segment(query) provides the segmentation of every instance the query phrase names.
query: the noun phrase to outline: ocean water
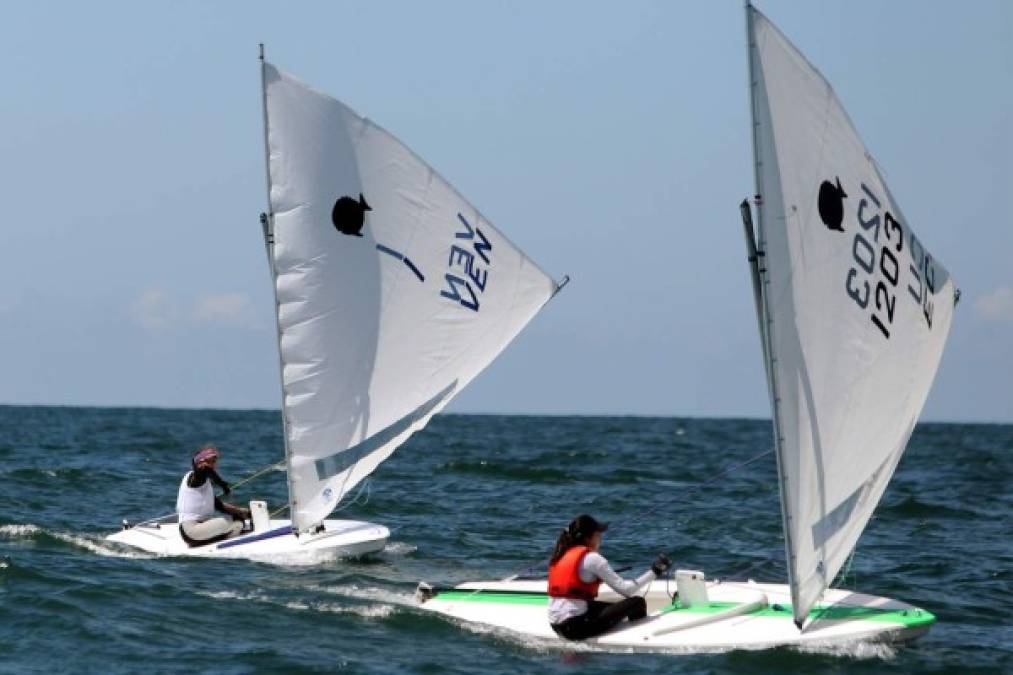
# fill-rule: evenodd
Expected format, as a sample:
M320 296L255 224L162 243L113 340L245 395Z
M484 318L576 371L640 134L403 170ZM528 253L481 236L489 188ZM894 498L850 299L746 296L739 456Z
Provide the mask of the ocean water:
M810 653L789 649L681 655L628 653L573 647L559 649L421 612L414 607L413 592L419 580L442 584L511 575L546 557L560 528L579 511L614 522L602 549L614 564L645 568L659 551L674 551L675 564L726 577L747 569L755 579L781 582L785 577L773 456L717 479L725 470L770 448L770 421L720 419L476 416L439 416L388 460L339 516L383 522L393 533L385 551L362 561L323 560L300 564L153 557L104 543L123 517L136 521L170 511L192 448L210 440L224 450L219 472L232 483L283 456L278 412L36 407L0 407L0 672L332 672L396 673L835 672L1013 672L1013 458L1013 425L920 424L841 586L916 603L937 615L939 621L923 639L903 647L859 646ZM284 473L276 470L238 490L234 497L286 502Z

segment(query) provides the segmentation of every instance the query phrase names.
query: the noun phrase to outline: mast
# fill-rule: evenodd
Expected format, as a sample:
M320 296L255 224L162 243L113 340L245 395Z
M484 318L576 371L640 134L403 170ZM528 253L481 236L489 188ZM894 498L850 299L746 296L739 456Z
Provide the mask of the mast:
M790 587L795 624L801 631L804 618L798 616L798 590L794 580L795 555L787 506L788 502L787 480L782 453L783 433L777 382L776 358L773 347L773 324L768 306L769 284L765 259L766 241L762 206L765 189L763 178L763 160L759 139L757 88L760 75L757 71L755 36L753 22L753 9L750 0L745 0L748 62L748 80L750 95L751 134L754 162L754 172L756 215L756 241L753 240L752 222L745 222L749 209L746 201L742 210L753 275L754 295L757 299L758 320L774 426L774 445L777 467L783 531L785 541L788 582Z
M271 186L270 153L268 131L268 114L266 84L266 64L264 54L264 44L259 44L259 57L261 73L262 96L263 134L264 141L267 199L267 212L261 215L261 222L263 229L272 285L272 293L274 300L279 363L279 373L282 397L281 408L286 466L286 475L289 503L289 517L293 520L296 506L292 485L291 456L289 438L289 423L286 402L286 395L284 377L284 364L281 349L281 330L277 289L277 273L274 254L274 215L271 200Z

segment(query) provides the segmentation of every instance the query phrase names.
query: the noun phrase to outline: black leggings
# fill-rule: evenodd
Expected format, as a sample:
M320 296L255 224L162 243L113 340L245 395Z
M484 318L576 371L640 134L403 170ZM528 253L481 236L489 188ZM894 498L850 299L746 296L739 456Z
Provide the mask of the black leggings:
M613 628L625 618L632 621L644 618L646 614L646 603L643 597L635 596L615 603L609 603L598 601L589 601L587 612L551 626L556 633L569 640L581 640L599 635Z

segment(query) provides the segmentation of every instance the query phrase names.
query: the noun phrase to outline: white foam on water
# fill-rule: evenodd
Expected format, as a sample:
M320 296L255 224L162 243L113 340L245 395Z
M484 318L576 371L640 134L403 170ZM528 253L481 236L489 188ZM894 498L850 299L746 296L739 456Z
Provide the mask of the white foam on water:
M364 605L360 606L352 605L343 605L331 603L316 603L306 608L316 611L343 614L351 614L359 616L366 619L380 619L388 617L398 611L396 607L382 604L378 605Z
M383 553L391 555L406 556L417 551L418 547L414 545L403 542L394 542L388 541L383 550Z
M858 660L864 660L875 659L887 661L892 660L896 657L897 649L895 645L882 642L855 641L846 643L826 644L814 644L798 646L797 651L808 654L816 654L850 658Z
M103 543L101 538L94 539L85 536L53 531L46 531L49 535L64 542L87 550L101 556L131 559L156 559L157 555L132 549L125 550Z
M667 479L647 479L646 482L662 486L668 487L672 487L685 488L687 485L685 481L675 481Z
M310 602L295 600L280 600L259 592L240 592L224 590L220 591L198 591L196 594L216 600L226 600L249 601L272 605L298 611L311 611L355 615L368 619L386 618L398 611L396 607L388 604L368 605L343 605L335 603L319 602Z
M215 600L266 601L266 596L256 592L241 592L228 590L210 591L197 590L195 594Z
M362 600L366 600L399 606L414 607L418 606L413 593L393 591L376 587L361 587L353 585L342 585L344 586L317 587L313 589L336 595Z
M375 605L350 608L346 608L346 611L350 611L363 617L368 619L381 618L385 618L394 614L399 610L395 606L379 604L381 605Z
M102 543L102 538L83 535L79 535L43 529L33 524L9 524L0 526L0 536L12 539L23 538L32 538L39 534L45 534L53 538L102 556L135 559L150 559L158 557L153 554L132 550L127 551Z
M31 524L7 524L0 527L0 536L11 539L20 538L29 538L42 531L38 526Z

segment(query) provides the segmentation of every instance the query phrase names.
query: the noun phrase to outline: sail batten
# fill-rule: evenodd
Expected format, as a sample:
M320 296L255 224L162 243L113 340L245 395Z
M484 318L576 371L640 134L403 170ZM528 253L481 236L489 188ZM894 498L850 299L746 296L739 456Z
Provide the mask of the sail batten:
M766 333L762 335L768 366L793 612L799 625L848 558L897 466L935 376L952 317L955 290L947 272L914 235L830 84L762 14L746 3L757 193L757 237L766 267L761 286Z
M263 69L272 238L270 249L276 295L292 523L297 530L311 529L331 512L341 499L426 423L503 350L555 292L556 283L488 221L433 169L386 130L265 62Z

